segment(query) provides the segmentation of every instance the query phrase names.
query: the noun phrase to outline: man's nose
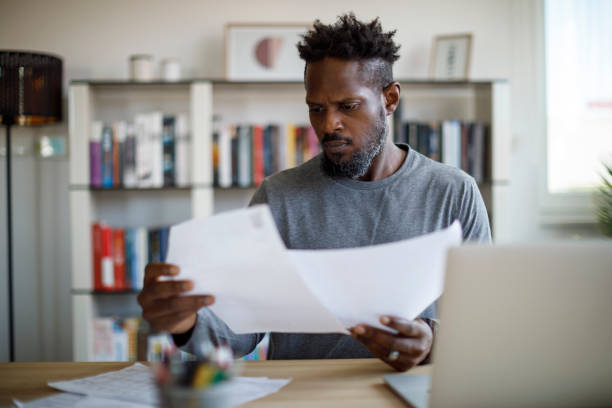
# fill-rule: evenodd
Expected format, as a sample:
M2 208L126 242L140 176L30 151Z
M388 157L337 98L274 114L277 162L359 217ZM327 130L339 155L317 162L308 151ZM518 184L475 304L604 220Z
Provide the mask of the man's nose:
M333 109L328 109L325 116L324 123L324 134L331 134L339 131L343 129L343 124L339 112Z

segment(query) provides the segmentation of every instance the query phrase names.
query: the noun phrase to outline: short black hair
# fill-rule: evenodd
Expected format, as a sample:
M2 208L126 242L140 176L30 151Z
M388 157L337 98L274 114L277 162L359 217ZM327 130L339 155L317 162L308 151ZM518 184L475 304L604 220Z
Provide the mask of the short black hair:
M381 90L393 81L392 65L399 57L398 51L400 47L393 40L396 30L384 33L378 17L368 23L357 20L353 12L339 16L335 23L326 25L317 19L310 30L302 36L303 40L296 45L300 56L306 63L307 68L308 63L318 61L330 57L346 60L355 60L363 62L363 69L367 72L370 84Z

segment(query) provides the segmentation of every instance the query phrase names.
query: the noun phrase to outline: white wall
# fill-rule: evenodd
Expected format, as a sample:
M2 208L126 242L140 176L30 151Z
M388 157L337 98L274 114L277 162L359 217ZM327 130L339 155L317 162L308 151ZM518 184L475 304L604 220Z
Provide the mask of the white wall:
M63 56L65 81L81 78L126 78L128 74L128 56L137 53L151 53L157 60L170 56L180 58L185 77L223 77L223 26L227 22L310 22L317 17L329 23L339 14L352 9L363 20L380 16L385 29L398 29L396 39L401 45L401 57L395 68L396 76L404 78L422 78L427 76L430 48L435 34L471 32L473 37L471 76L478 79L509 78L512 88L512 117L511 188L513 192L508 214L515 229L501 237L502 241L527 241L595 234L592 227L540 227L536 213L538 192L534 177L541 165L541 122L537 114L537 81L535 68L536 0L440 0L420 1L322 0L300 1L285 0L251 1L239 0L215 1L193 0L172 2L155 0L111 1L78 0L1 0L0 5L0 49L18 49L50 52ZM18 336L17 355L19 360L62 360L71 358L69 280L68 172L66 160L40 162L29 155L15 160L15 215ZM0 305L0 361L6 358L6 301ZM68 134L65 126L19 131L29 144L27 134L38 135L43 133ZM5 259L4 237L0 237L0 258ZM4 193L4 163L0 172L0 187ZM5 225L3 199L0 209L0 224ZM5 283L5 267L0 277Z

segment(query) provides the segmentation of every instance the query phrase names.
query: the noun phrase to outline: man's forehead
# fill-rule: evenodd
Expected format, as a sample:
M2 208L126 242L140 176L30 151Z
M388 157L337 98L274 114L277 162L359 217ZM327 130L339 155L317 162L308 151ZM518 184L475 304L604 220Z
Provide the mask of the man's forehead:
M369 61L347 60L343 60L332 58L326 58L319 61L308 63L306 70L305 80L305 84L307 95L314 95L321 92L327 93L331 92L338 95L355 96L365 96L372 93L370 77L371 72L368 68Z

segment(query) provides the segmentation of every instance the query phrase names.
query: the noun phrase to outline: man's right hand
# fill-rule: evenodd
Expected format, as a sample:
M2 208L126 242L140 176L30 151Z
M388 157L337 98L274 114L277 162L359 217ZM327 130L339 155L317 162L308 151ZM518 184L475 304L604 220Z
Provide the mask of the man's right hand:
M196 322L197 312L201 307L212 305L215 299L212 295L178 296L182 293L192 290L194 286L193 281L185 280L159 281L161 276L176 276L179 272L179 268L174 265L163 263L149 263L145 269L143 288L138 297L138 302L142 308L142 316L151 326L153 330L159 332L163 331L172 334L182 334L193 328Z

